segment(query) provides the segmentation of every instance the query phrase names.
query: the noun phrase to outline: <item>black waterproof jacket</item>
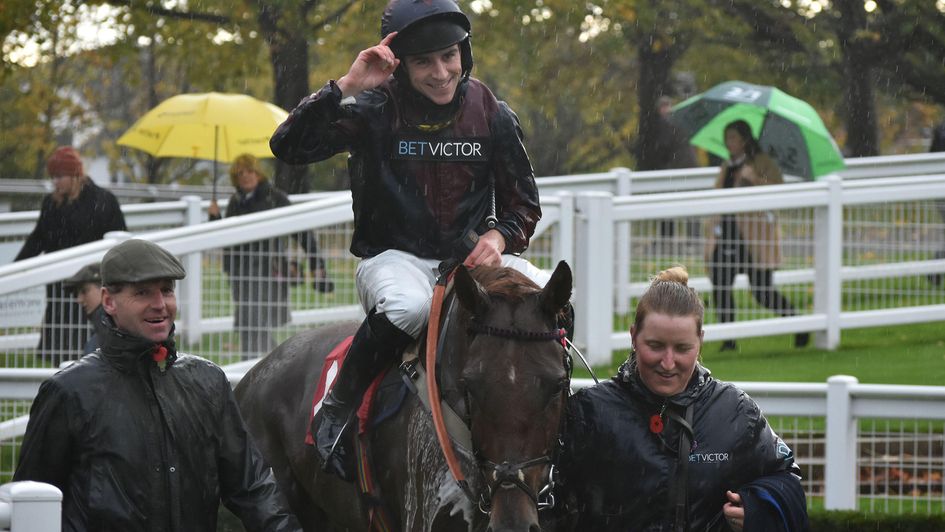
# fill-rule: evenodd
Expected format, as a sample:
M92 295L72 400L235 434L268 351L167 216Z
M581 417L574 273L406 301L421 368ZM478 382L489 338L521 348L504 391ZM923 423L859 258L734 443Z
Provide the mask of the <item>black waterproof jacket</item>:
M37 224L14 260L21 260L38 255L72 247L102 239L108 231L123 231L127 229L124 217L117 199L111 192L98 186L89 178L75 200L58 204L53 199L52 195L46 195L43 199Z
M797 470L791 449L773 432L753 400L735 386L713 379L707 369L698 366L686 390L666 400L651 393L638 378L634 360L625 364L613 379L580 391L570 398L561 461L562 481L559 530L604 531L674 531L676 497L671 492L679 469L678 448L681 424L670 417L671 412L684 419L687 407L692 406L693 439L688 454L687 474L688 522L685 529L690 531L727 530L722 512L726 490L737 491L739 487L762 476ZM660 413L666 407L661 433L651 430L652 417Z
M285 511L271 469L266 468L246 430L226 376L219 367L199 357L175 354L172 338L163 344L169 350L164 370L151 358L156 344L118 332L111 319L100 350L77 361L43 383L33 404L14 480L33 480L53 484L63 491L63 531L130 532L215 531L220 500L252 531L300 531L296 518Z
M278 327L288 322L290 317L289 296L289 284L280 276L288 266L286 255L286 241L280 237L255 241L226 248L224 252L223 267L229 277L233 300L236 304L233 324L240 330ZM255 213L290 205L290 201L284 192L274 186L268 181L261 181L250 196L237 191L230 197L226 212L227 218Z
M434 132L424 126L424 107L438 113L442 111L411 89L401 87L393 77L378 87L358 94L355 100L342 104L341 92L333 81L312 96L305 97L273 135L269 143L275 156L289 164L304 164L323 160L342 152L350 152L349 166L355 223L351 252L358 257L370 257L389 249L402 250L423 258L445 259L455 255L456 242L470 229L482 235L492 206L492 181L495 185L496 229L505 237L507 254L524 252L541 214L533 171L522 141L523 135L517 117L505 103L498 101L486 86L474 78L462 83L457 108Z

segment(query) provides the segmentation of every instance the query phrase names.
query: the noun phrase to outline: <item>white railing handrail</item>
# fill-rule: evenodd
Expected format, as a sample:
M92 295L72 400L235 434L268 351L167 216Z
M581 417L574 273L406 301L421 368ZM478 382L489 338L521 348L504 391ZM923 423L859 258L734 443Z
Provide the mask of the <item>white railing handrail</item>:
M661 193L711 189L719 169L713 167L648 171L632 171L626 168L616 168L606 172L542 177L536 179L539 189L546 194L562 190L574 193L593 190L610 192L615 195ZM883 177L898 179L908 176L945 173L945 152L856 158L846 159L847 168L836 172L846 182ZM140 204L123 204L122 209L131 230L147 225L179 223L184 205L178 200ZM32 224L38 217L39 211L24 211L0 214L0 237L13 237L24 236L32 230ZM46 191L44 180L28 180L0 179L0 191L19 192L25 187L36 193ZM321 197L346 193L346 191L326 191L289 196L291 203L306 202ZM182 194L204 192L203 187L172 186L168 185L168 189ZM119 185L123 188L140 187L146 191L162 185ZM224 208L228 200L228 193L221 193L218 202ZM201 206L204 213L210 202L206 199L201 199ZM786 176L786 182L798 182L797 178Z
M138 236L158 243L173 253L179 255L261 239L285 235L287 226L302 231L325 224L340 223L352 220L353 215L350 208L350 195L333 195L312 201L243 216L227 218L213 222L144 233ZM131 235L126 233L118 238L110 238L107 234L105 239L42 255L0 266L0 295L14 292L34 286L40 286L65 279L84 265L100 260L109 249Z
M182 255L269 238L279 237L287 233L286 227L294 228L292 232L300 232L328 225L350 222L353 218L350 192L341 194L319 195L313 200L288 206L215 221L143 233L137 236L159 244L175 255ZM41 286L67 278L84 265L100 260L110 248L132 235L129 233L110 233L105 239L30 258L0 266L0 296L36 286ZM562 201L561 196L555 195L542 200L547 214L536 234L545 229L554 218L553 214ZM189 201L199 201L196 197Z
M818 181L758 187L719 190L711 189L614 196L614 208L618 219L633 220L649 219L655 217L694 216L757 210L759 202L764 202L766 210L822 205L825 200L826 181ZM844 196L843 203L849 205L881 201L904 201L922 199L945 185L945 161L940 174L906 175L892 178L873 178L841 181ZM126 205L122 207L131 229L160 222L155 216L170 216L181 224L188 204L184 199L170 202ZM32 230L31 224L38 216L38 211L0 214L0 236L24 236ZM612 173L601 173L542 179L551 180L560 179L571 190L581 190L580 182L602 184ZM306 204L321 200L350 201L350 192L317 193L293 196L293 205ZM550 197L559 189L553 186L543 190L543 196ZM209 201L199 199L202 213L206 211ZM221 200L221 208L225 208L226 200ZM163 221L171 222L170 217Z

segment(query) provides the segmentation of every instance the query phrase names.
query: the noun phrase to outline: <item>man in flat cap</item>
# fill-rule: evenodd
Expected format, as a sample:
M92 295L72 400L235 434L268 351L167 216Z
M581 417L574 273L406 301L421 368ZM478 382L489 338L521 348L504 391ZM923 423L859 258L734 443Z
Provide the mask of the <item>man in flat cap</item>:
M83 309L86 320L91 324L94 332L88 339L81 350L83 355L93 352L98 349L105 325L103 320L105 313L102 304L102 295L100 267L100 263L93 263L83 267L73 276L63 281L64 287L74 293L77 301Z
M33 480L53 484L63 491L63 531L107 530L136 531L215 531L220 500L239 517L248 531L300 531L296 518L288 513L273 476L247 432L224 371L205 359L177 352L174 341L175 281L186 276L180 260L156 244L132 238L108 250L101 263L102 305L106 314L100 349L64 369L43 383L34 401L14 480Z

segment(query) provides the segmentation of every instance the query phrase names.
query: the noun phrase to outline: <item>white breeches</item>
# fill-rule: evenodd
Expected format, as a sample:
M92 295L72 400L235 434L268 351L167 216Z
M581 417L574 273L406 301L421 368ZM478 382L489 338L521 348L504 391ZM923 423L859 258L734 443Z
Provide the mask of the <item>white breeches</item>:
M388 250L376 256L361 260L356 271L356 284L361 302L366 314L374 307L377 313L383 313L392 324L416 339L428 320L434 285L440 261L435 259L423 259L399 250ZM514 255L502 255L502 265L516 269L543 287L550 278L549 274L531 264L526 260Z

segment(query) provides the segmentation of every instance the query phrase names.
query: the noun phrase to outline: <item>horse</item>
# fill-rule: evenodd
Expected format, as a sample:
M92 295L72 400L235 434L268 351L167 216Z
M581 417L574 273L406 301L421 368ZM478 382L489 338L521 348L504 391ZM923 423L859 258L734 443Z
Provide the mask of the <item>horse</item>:
M540 532L538 506L553 506L554 469L552 464L561 429L560 425L570 388L570 357L558 326L571 296L572 277L570 269L562 260L543 289L515 269L480 266L469 272L461 264L455 271L452 292L443 300L437 374L442 398L470 428L472 450L457 447L459 465L466 479L466 487L451 475L435 433L430 413L414 395L409 393L397 413L371 430L370 443L377 487L392 527L405 532L434 531ZM303 442L311 413L313 397L324 358L338 343L355 332L358 323L341 323L299 333L284 342L251 369L234 391L249 431L268 462L289 505L306 530L370 530L370 507L355 486L323 471L317 451ZM419 345L423 346L428 332L422 332Z

